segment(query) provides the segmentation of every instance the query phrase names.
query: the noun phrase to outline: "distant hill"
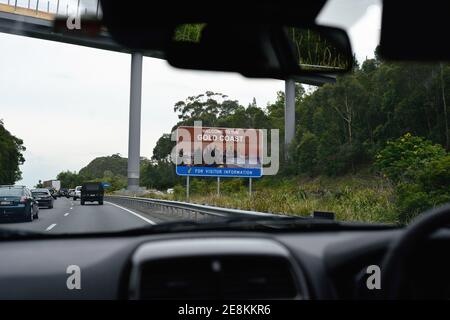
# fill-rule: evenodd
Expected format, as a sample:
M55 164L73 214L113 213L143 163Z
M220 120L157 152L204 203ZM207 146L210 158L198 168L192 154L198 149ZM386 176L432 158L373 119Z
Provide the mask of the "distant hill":
M105 177L110 176L116 176L127 177L127 165L128 159L119 155L121 154L114 154L110 156L98 157L93 160L86 166L81 169L78 174L86 178L92 179L96 179ZM141 157L141 165L149 161L146 157Z
M79 174L85 177L96 178L101 178L105 176L105 171L109 171L115 176L127 176L127 158L122 157L118 154L114 154L110 156L98 157L93 160L86 166L82 168L79 172Z

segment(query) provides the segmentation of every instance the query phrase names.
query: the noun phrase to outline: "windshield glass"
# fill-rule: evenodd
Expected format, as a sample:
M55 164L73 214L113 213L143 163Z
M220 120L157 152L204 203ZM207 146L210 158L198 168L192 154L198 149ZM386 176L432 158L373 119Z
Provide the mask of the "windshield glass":
M48 191L32 191L33 196L45 196L50 195Z
M0 187L0 197L15 196L21 196L23 193L22 189L16 188L4 188Z
M100 190L101 186L97 184L88 184L87 186L86 184L84 188L88 191L95 191Z
M281 215L311 217L315 214L340 220L373 223L407 224L425 209L450 201L449 179L449 134L450 65L446 63L385 62L378 53L382 1L329 1L316 18L318 24L343 28L349 35L355 58L353 69L319 86L306 85L303 81L247 78L237 73L198 71L174 68L154 53L129 53L105 35L97 47L85 41L73 44L53 35L53 21L58 15L70 22L73 12L83 12L101 18L101 8L96 1L16 1L0 0L2 17L27 21L35 21L16 17L23 15L38 19L41 26L50 26L47 34L30 33L26 35L0 28L0 147L0 184L24 185L28 188L48 188L55 199L39 213L39 223L4 223L1 227L53 233L111 232L183 220L202 222L220 221L220 214L197 214L209 206L209 210L225 210L232 217ZM0 188L0 196L21 194L21 189ZM99 193L81 193L81 184L88 190L103 190ZM199 35L190 24L184 31ZM305 50L298 50L298 55L308 55L312 49ZM306 39L299 32L297 46ZM188 203L200 205L194 209L184 207ZM48 193L36 190L35 196Z

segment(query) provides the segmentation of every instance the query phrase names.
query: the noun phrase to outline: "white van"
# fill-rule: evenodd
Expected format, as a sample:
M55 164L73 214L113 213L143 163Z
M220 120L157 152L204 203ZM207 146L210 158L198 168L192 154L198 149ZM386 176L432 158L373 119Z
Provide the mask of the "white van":
M75 189L73 197L73 200L76 200L80 198L81 196L81 190L82 186L77 186Z

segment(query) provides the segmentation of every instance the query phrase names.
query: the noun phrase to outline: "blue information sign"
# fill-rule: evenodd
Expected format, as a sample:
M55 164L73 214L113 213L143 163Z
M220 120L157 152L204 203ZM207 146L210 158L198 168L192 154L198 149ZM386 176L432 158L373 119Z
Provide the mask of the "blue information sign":
M190 176L201 176L224 177L239 177L258 178L262 176L262 168L229 168L219 167L185 166L177 166L176 171L177 175Z

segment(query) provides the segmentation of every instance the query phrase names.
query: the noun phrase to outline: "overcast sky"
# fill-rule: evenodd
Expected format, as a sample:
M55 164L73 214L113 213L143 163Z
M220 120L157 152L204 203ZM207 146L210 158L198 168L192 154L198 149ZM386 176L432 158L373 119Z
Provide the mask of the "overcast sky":
M130 55L0 33L0 118L11 133L23 139L27 150L24 155L27 162L21 167L23 178L19 183L34 187L38 180L54 179L58 173L64 170L78 171L96 157L118 153L127 157ZM156 142L162 133L167 133L178 120L173 110L173 104L191 95L202 93L208 90L221 92L247 106L255 96L258 105L263 106L275 100L277 91L284 90L284 81L261 79L247 79L237 74L203 72L173 69L163 60L144 58L143 77L141 155L150 158ZM358 60L373 57L373 51L377 45L381 13L379 2L375 0L334 0L323 10L318 22L344 27L349 33ZM357 16L348 12L360 12ZM349 3L355 4L349 9Z

